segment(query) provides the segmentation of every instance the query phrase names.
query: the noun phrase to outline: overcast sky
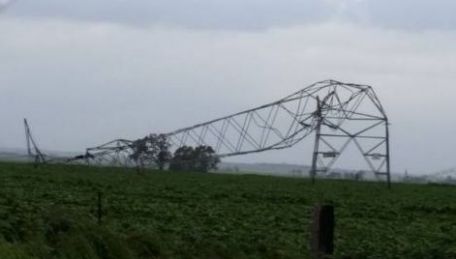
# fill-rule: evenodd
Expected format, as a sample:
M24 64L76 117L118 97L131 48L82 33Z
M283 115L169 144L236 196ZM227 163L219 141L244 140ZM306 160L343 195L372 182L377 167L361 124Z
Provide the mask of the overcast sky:
M0 107L1 111L0 148L25 147L21 118L28 117L42 149L77 151L120 137L135 139L151 132L166 132L273 101L314 82L330 78L342 81L372 85L390 116L392 128L393 171L422 173L437 171L456 166L456 118L454 114L456 90L456 19L456 0L285 0L281 1L263 0L133 0L19 0L0 10ZM299 146L283 152L258 155L247 159L255 162L267 161L309 164L311 155ZM11 1L0 0L0 5Z

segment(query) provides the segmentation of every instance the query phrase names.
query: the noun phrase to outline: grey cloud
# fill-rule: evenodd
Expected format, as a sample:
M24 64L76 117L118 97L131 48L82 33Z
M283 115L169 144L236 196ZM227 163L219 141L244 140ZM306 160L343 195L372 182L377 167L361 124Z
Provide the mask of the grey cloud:
M137 29L116 24L97 24L55 20L30 21L19 19L1 19L0 24L2 35L0 42L0 90L0 107L4 112L1 117L0 146L20 147L24 140L21 117L28 117L43 148L65 150L80 150L118 137L135 139L151 132L166 132L273 101L316 81L331 78L349 82L373 84L392 120L393 147L395 170L409 169L415 171L431 170L455 166L452 157L455 143L451 141L456 122L452 113L456 64L455 32L430 32L422 33L384 30L335 23L287 28L278 28L260 32L213 31L160 27ZM245 159L253 161L267 161L309 163L303 157L310 157L304 142L299 148L279 153L266 153ZM434 153L435 159L427 159Z
M456 10L456 1L452 0L435 0L431 1L427 0L370 0L368 2L371 20L375 24L380 24L391 28L400 27L406 29L456 29L456 17L454 14L454 10Z
M156 23L194 28L217 29L263 29L271 27L320 20L325 16L324 3L317 0L302 1L296 0L287 0L279 3L273 0L228 1L220 0L188 0L184 1L172 0L157 0L153 1L147 0L128 1L116 0L81 0L76 2L67 0L51 0L31 1L23 0L8 12L12 15L43 17L54 17L78 19L93 21L101 21L116 22L137 25L148 25Z
M253 30L282 26L291 26L314 23L336 19L340 19L357 23L368 23L372 25L392 28L420 30L425 29L456 29L456 17L452 12L456 7L456 2L452 0L437 0L433 1L423 0L308 0L285 0L281 1L269 0L188 0L184 1L172 0L136 0L132 1L118 0L82 0L78 1L62 0L20 0L8 11L8 15L24 17L55 17L93 21L100 21L122 23L137 26L146 26L157 23L189 28L206 29Z

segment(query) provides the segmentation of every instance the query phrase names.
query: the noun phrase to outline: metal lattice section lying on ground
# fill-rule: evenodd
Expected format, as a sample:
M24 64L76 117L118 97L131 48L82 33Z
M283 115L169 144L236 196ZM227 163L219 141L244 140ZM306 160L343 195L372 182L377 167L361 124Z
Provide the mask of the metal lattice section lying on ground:
M118 166L124 166L131 167L135 166L135 162L131 158L134 148L134 142L129 140L122 139L118 139L99 146L91 148L88 148L85 155L78 157L84 159L89 163L101 165Z

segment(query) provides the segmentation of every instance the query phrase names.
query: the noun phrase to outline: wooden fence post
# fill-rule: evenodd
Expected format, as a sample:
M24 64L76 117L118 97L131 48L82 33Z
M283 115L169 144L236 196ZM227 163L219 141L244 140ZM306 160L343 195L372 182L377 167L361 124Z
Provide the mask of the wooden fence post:
M97 198L97 221L100 226L102 222L102 194L99 190L97 194L97 196L98 200Z
M324 258L329 255L332 255L334 250L334 228L335 224L334 213L334 207L331 205L316 205L313 211L311 230L311 238L310 242L311 250L311 258L318 259Z

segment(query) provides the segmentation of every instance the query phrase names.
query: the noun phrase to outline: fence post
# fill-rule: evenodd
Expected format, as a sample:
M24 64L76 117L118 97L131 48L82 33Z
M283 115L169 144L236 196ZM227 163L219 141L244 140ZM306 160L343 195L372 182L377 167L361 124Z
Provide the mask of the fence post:
M334 250L334 228L335 224L334 213L334 207L331 205L316 205L313 211L311 230L311 238L310 242L311 250L311 258L318 259L324 258L329 255L332 255Z
M101 191L98 191L97 196L97 221L100 226L102 222L102 195Z

